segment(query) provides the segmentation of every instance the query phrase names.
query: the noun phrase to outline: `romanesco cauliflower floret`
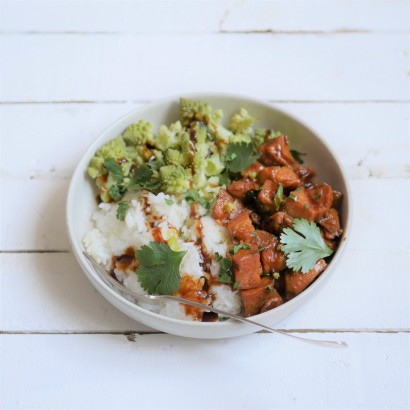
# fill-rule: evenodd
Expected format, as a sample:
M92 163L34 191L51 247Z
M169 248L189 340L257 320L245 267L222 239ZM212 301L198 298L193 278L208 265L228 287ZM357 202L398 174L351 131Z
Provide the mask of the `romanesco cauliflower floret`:
M170 165L162 166L159 170L162 190L166 193L172 194L176 193L180 193L185 191L190 188L191 173L191 169L184 169L182 166L173 164L175 165Z
M180 98L180 102L179 106L180 110L180 114L182 125L187 126L194 120L199 120L199 121L203 120L207 121L207 120L211 115L212 111L212 107L207 103L202 101L183 98Z
M250 116L247 110L243 108L241 108L239 112L233 115L230 122L230 128L233 132L237 132L248 129L255 122L254 118Z
M232 134L229 138L229 142L232 143L239 143L243 142L248 143L252 142L252 138L250 133L248 132L239 132L235 134Z
M180 140L179 147L182 154L187 162L190 163L192 160L194 153L194 147L193 143L192 143L189 135L187 132L183 132L180 136Z
M160 149L164 150L168 148L174 148L178 145L179 141L179 135L182 130L182 126L180 120L175 123L171 124L169 128L165 125L161 125L158 130L157 140L157 144Z
M222 110L216 110L212 115L208 123L208 126L212 129L215 136L215 138L218 144L226 144L232 134L232 132L223 126L221 122L223 117L223 113Z
M169 148L165 151L165 160L167 164L179 164L183 166L187 166L189 158L180 151L175 149Z
M258 129L254 129L254 143L258 146L264 143L265 141L266 129L260 128L256 128Z
M225 166L222 162L219 155L215 154L206 160L205 172L207 176L214 176L218 175L222 172L225 167Z
M207 165L206 159L209 152L208 145L205 143L197 143L195 146L196 150L194 155L193 164L194 175L193 179L193 183L195 188L200 188L206 185L207 179L205 173L206 163Z
M105 144L97 151L95 155L90 161L88 169L88 173L90 177L94 179L102 175L106 174L107 170L103 167L104 159L113 158L115 161L127 159L127 152L125 143L122 137L118 136Z
M123 137L127 145L138 145L150 143L149 144L155 145L155 139L153 131L153 125L151 122L147 122L143 120L142 120L130 125L123 133Z
M203 123L201 122L197 122L195 125L194 130L195 134L195 138L198 143L205 143L207 140L207 126Z

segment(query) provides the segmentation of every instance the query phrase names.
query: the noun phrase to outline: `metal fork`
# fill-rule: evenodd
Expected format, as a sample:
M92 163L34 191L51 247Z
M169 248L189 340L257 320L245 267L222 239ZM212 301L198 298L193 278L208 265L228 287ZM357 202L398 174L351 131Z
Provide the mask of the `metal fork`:
M91 257L87 253L83 252L84 255L93 269L95 269L106 283L114 288L124 297L135 304L135 300L144 301L163 301L163 300L176 302L192 306L203 309L205 311L213 312L232 319L257 326L272 333L276 333L311 344L324 347L340 348L344 348L348 346L344 341L334 341L316 340L294 335L285 331L274 329L250 319L234 314L206 305L187 299L175 296L167 295L161 295L137 294L131 291L111 276L111 274Z

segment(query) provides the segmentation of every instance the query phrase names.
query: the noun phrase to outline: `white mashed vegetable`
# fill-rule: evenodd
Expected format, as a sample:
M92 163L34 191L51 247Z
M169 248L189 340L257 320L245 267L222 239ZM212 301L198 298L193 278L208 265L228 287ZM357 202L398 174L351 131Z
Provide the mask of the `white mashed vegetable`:
M86 252L109 271L112 267L112 257L123 255L130 247L137 250L155 240L159 233L165 241L173 237L177 240L180 251L186 251L179 268L181 278L189 276L196 281L207 274L211 284L208 293L213 306L231 313L239 314L241 307L241 301L238 291L232 290L231 286L211 281L219 275L219 264L216 259L215 253L225 257L232 244L227 228L221 226L211 217L206 215L206 210L199 205L195 214L191 216L191 206L183 199L178 200L175 196L162 193L155 195L145 190L133 195L127 194L125 199L130 205L124 221L117 219L117 212L118 204L111 204L101 203L92 216L93 228L86 235L83 240ZM166 316L187 320L194 320L193 316L186 313L185 307L174 302L163 302L159 305L139 304L143 307ZM135 270L126 270L114 269L115 277L134 293L145 293L138 280ZM205 252L208 257L208 269L204 270L205 265L204 256ZM202 249L200 245L199 236L202 236ZM180 231L185 240L181 239Z

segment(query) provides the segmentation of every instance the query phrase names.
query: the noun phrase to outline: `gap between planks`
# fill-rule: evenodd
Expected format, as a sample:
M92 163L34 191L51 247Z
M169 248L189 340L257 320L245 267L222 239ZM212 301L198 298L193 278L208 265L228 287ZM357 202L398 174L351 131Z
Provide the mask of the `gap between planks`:
M23 331L25 330L17 331L9 330L11 331L0 331L0 335L118 335L131 336L140 335L142 336L156 334L170 335L167 333L153 330L151 331L135 331L131 330L117 331L96 331L92 330L88 331L69 331L71 330L63 331ZM275 330L288 333L302 334L307 333L329 334L333 333L350 334L350 333L357 334L370 334L374 333L379 334L405 334L410 333L410 329L405 328L401 329L358 329L354 328L350 329L289 329L275 328ZM254 333L257 333L255 334L272 333L266 330L262 330Z
M162 98L157 99L143 100L54 100L32 101L0 101L0 105L46 105L59 104L63 105L68 104L146 104L161 100ZM290 100L286 99L284 100L278 99L274 100L268 99L266 101L270 103L309 104L409 104L410 100L391 100L387 99L371 100Z
M238 34L259 35L263 34L268 35L305 35L324 36L352 34L361 35L385 34L398 35L409 34L410 30L377 30L355 29L342 29L332 30L272 30L274 29L236 30L222 29L210 31L206 30L200 31L180 31L174 32L160 30L151 32L147 31L136 32L134 31L73 31L68 30L62 31L40 31L36 30L22 31L15 30L5 31L0 31L0 35L9 36L42 35L58 36L63 35L83 36L104 35L114 36L123 35L142 36L154 34L164 34L176 36L185 35L201 35L205 34L210 35Z

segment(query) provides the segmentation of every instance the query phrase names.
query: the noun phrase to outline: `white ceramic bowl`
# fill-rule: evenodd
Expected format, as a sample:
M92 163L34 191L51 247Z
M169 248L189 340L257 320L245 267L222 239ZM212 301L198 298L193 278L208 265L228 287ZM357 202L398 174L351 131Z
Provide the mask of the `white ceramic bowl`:
M72 177L67 198L66 221L68 233L74 253L81 267L90 281L107 300L128 316L150 327L175 335L198 338L222 338L238 336L258 331L258 327L234 321L209 323L193 322L174 319L153 313L130 302L110 288L88 264L83 254L82 239L91 227L90 216L96 205L96 193L92 183L85 173L90 159L102 144L122 133L127 126L141 119L151 121L157 126L177 121L179 115L178 106L179 95L148 104L122 117L102 133L89 148L80 161ZM318 172L317 181L325 181L345 195L341 209L341 221L344 234L338 248L325 272L309 287L297 297L274 309L258 315L252 318L266 325L273 325L285 318L319 290L334 272L346 245L346 239L350 233L349 211L350 193L346 178L336 157L322 139L298 120L264 101L236 95L217 93L196 93L183 96L209 102L214 109L222 108L227 119L241 107L246 108L257 120L256 126L279 130L288 135L291 148L307 154L305 158L307 164L314 167Z

